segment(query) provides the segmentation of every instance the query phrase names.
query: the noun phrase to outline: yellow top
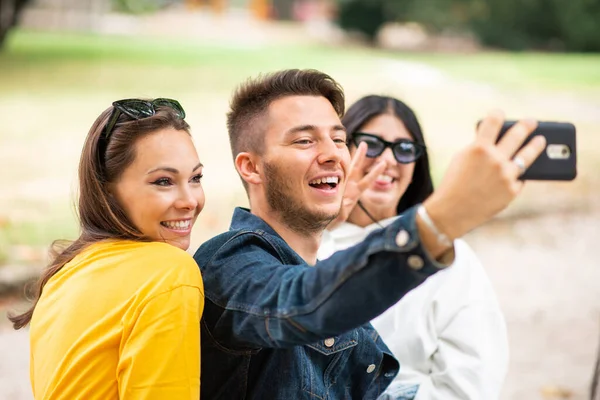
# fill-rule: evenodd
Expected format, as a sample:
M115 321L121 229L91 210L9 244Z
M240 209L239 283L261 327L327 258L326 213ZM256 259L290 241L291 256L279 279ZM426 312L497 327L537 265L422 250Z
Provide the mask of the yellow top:
M171 245L155 242L109 241L90 245L49 280L35 309L30 328L31 357L30 376L35 399L86 399L170 399L199 399L200 385L200 320L204 305L204 292L199 268L189 254Z

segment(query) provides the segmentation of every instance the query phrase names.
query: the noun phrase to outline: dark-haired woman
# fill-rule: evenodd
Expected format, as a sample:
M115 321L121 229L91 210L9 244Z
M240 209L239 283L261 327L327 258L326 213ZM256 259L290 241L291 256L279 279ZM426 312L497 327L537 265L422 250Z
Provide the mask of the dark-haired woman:
M477 257L463 240L455 240L456 259L451 267L439 272L414 289L372 323L401 364L400 372L382 399L404 400L408 399L437 400L493 400L498 398L506 374L508 359L508 347L505 323L492 287ZM319 254L320 259L360 242L371 232L390 223L407 209L424 201L434 191L424 138L418 121L413 111L405 104L397 99L381 96L368 96L359 100L349 108L342 121L348 132L351 153L355 152L360 142L367 145L367 159L362 167L364 176L382 159L387 166L371 186L366 189L344 223L325 233ZM413 259L415 265L421 260Z

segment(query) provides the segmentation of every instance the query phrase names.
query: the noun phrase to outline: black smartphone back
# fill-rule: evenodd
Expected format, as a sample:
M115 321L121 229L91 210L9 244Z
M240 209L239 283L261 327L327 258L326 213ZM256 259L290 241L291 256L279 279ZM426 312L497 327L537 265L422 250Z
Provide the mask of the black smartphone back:
M541 135L545 137L547 143L546 148L520 178L522 180L546 180L569 181L575 179L577 172L576 133L576 129L573 124L565 122L558 122L540 121L535 131L530 134L521 147L525 146L534 136ZM501 129L498 138L498 142L505 134L517 121L506 121ZM477 125L481 124L480 120Z

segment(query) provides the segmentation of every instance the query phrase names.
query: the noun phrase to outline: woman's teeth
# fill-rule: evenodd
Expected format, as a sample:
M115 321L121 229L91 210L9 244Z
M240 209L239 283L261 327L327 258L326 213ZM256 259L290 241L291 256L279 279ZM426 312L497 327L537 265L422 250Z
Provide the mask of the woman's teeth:
M379 181L386 183L391 183L393 180L393 178L387 175L379 175L377 179Z
M184 220L180 221L165 221L161 222L162 225L170 229L181 230L185 230L189 229L191 224L191 220Z

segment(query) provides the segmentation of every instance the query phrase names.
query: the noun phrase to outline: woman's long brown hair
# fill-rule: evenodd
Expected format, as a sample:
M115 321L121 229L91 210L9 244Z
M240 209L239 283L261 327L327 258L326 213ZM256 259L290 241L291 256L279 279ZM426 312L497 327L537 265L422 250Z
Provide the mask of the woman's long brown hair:
M106 149L104 157L100 155L99 145L103 139L102 132L114 110L111 106L99 116L91 127L84 144L78 170L79 188L78 213L80 225L80 236L72 242L62 240L53 242L51 249L52 260L42 274L34 287L33 304L30 309L21 314L9 316L15 330L25 327L31 320L38 301L47 282L70 261L89 245L107 239L118 239L143 241L147 240L130 221L122 208L110 192L110 185L118 181L122 173L135 159L135 144L139 138L161 129L172 128L189 132L189 125L169 107L158 107L154 116L137 120L133 120L125 114L121 114L107 144L103 143Z

